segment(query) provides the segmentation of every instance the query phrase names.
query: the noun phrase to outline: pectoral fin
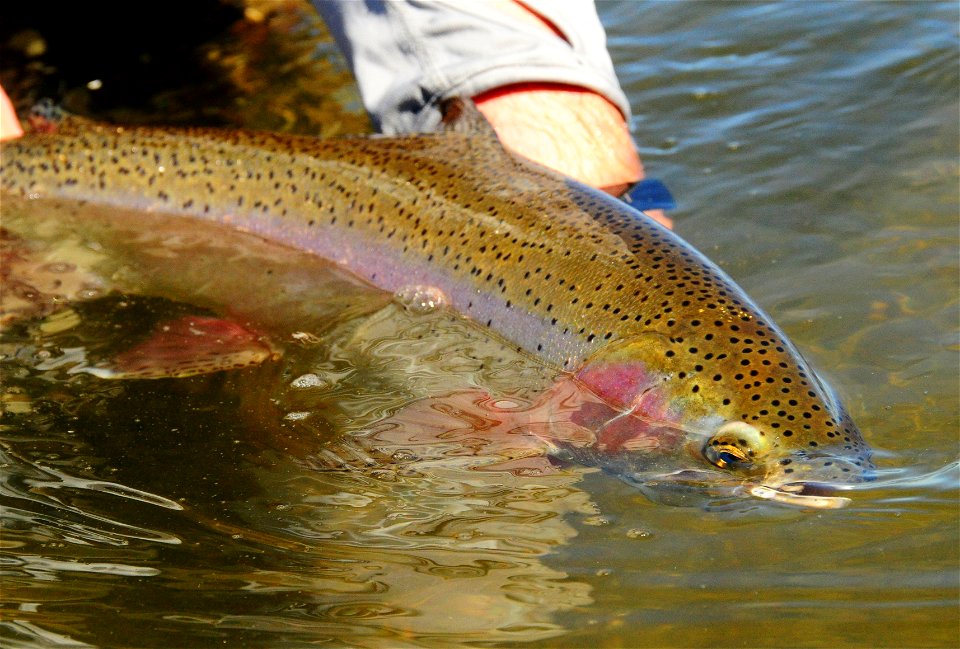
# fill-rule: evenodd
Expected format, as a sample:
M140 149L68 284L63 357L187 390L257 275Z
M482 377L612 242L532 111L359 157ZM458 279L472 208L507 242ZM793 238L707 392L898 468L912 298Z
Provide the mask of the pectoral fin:
M187 316L158 326L146 341L119 355L108 363L85 368L81 371L106 379L142 379L179 378L255 366L275 357L276 353L260 334L232 321L204 316Z

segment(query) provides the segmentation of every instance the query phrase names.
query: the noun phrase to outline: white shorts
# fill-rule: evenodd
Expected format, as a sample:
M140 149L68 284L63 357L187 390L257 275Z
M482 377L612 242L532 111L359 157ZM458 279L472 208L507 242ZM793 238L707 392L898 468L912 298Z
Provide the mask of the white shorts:
M558 83L584 87L605 96L629 118L629 104L618 82L606 45L606 36L591 0L524 0L523 4L550 22L564 37L566 41L534 26L519 23L493 11L483 0L313 0L353 71L365 106L377 131L390 134L436 130L441 118L440 102L456 96L473 97L488 90L524 82Z

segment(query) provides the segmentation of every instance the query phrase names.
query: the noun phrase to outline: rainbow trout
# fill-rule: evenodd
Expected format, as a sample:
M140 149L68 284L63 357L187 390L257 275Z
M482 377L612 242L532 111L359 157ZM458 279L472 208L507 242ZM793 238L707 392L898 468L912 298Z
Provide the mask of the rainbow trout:
M2 147L2 190L17 195L78 200L213 221L317 254L392 293L428 286L433 296L546 363L555 365L585 398L565 418L590 435L552 436L558 453L586 464L608 468L629 481L648 480L650 456L667 447L686 458L680 468L662 473L658 481L697 488L724 485L741 494L806 507L837 507L848 501L831 491L869 478L871 452L841 404L777 327L724 272L679 237L616 199L508 154L490 133L452 132L402 137L345 138L329 140L255 132L65 124L55 134L32 134Z

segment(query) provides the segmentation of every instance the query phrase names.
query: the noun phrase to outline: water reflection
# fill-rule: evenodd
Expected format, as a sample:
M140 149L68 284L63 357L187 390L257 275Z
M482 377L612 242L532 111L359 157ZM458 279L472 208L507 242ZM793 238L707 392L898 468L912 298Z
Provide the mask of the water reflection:
M121 582L100 582L96 599L114 599L138 581L138 599L160 588L187 591L167 619L182 625L207 627L222 638L240 630L348 638L359 646L402 646L414 636L446 647L475 640L515 641L551 637L561 632L555 613L590 602L589 587L542 563L542 557L575 535L566 515L596 513L587 495L575 486L583 469L559 470L515 455L514 440L500 441L500 456L491 451L476 418L526 404L516 385L537 389L552 376L447 313L410 310L319 262L239 236L172 221L143 226L143 215L95 213L78 205L33 203L12 208L5 221L35 264L70 257L71 272L97 282L107 296L57 301L71 316L55 327L47 310L18 308L4 338L8 425L4 437L9 593L29 608L37 579L84 584L83 575L109 576ZM234 317L258 316L284 350L283 360L235 372L176 379L107 381L76 370L121 351L164 320L224 304ZM196 282L226 262L235 269L269 266L256 293L229 280ZM82 264L63 242L99 252ZM42 615L18 618L18 634L31 626ZM427 395L448 394L458 381L461 398L429 399ZM125 561L110 561L104 547L117 547ZM478 407L503 387L494 409ZM119 619L116 634L134 631ZM177 293L190 295L193 305L176 300ZM507 465L488 467L499 456Z

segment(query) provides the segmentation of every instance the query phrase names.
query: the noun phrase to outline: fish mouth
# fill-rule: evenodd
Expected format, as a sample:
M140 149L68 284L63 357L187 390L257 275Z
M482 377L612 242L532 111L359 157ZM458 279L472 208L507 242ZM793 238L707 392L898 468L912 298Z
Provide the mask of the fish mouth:
M876 479L875 468L869 457L847 458L835 453L821 453L816 455L795 455L789 460L781 460L776 469L760 479L743 485L742 492L747 496L789 506L822 509L838 509L850 504L851 499L839 493L854 490L858 486Z
M775 486L761 483L744 482L740 480L731 480L712 471L694 470L682 470L652 478L636 476L627 480L656 502L681 506L700 502L703 497L724 499L732 497L739 499L758 499L786 507L813 509L840 509L851 503L851 499L838 493L843 490L852 489L853 485L838 484L810 481L796 481Z
M745 493L750 496L784 505L808 508L823 509L841 509L851 502L850 498L844 496L834 495L843 487L836 485L813 482L795 482L782 485L776 488L765 485L749 485L744 488Z

